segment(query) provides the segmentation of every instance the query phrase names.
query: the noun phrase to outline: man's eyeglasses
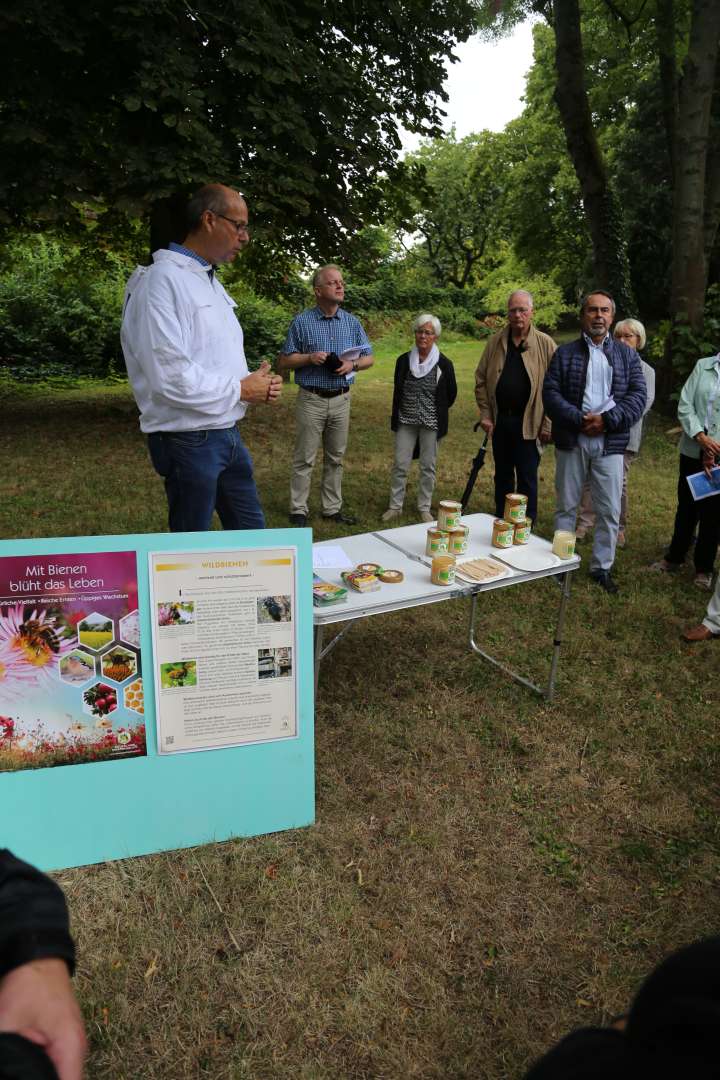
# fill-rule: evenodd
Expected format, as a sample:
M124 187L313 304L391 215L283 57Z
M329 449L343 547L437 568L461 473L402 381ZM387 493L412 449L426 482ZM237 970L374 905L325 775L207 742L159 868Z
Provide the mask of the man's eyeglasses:
M232 224L235 228L238 234L242 232L249 233L249 227L247 222L238 221L218 212L215 216L222 218Z

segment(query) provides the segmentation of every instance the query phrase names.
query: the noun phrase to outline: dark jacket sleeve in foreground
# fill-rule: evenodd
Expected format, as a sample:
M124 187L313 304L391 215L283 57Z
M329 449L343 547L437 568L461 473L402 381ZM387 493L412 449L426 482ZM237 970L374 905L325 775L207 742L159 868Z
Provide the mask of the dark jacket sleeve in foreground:
M72 975L75 964L75 953L73 941L70 935L67 909L63 893L59 886L44 874L13 856L8 850L0 849L0 978L15 968L35 959L56 958L65 960Z

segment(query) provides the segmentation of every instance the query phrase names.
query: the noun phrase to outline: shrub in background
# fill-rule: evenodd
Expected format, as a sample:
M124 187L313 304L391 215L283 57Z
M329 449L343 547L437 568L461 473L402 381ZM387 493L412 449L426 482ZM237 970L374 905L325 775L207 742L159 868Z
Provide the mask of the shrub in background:
M296 311L289 305L285 305L261 298L248 287L236 282L227 285L228 291L237 304L236 313L243 329L245 351L249 368L254 369L264 360L274 362L284 342L290 322Z
M47 370L105 375L123 366L119 335L119 323L124 287L130 268L111 252L64 243L60 239L39 234L14 239L6 248L0 275L0 361L17 377L33 378Z
M487 288L487 308L489 312L501 315L506 315L508 297L515 289L524 289L532 293L534 304L534 321L538 327L550 332L557 327L563 316L568 310L563 298L561 287L551 278L545 275L531 274L523 271L522 267L507 261L489 273L485 280Z
M702 331L696 334L685 321L679 318L674 326L669 320L661 320L654 333L650 332L645 353L649 363L655 367L657 375L656 392L657 403L670 415L675 415L676 406L682 387L699 359L714 355L720 346L720 284L714 283L708 289L706 296Z

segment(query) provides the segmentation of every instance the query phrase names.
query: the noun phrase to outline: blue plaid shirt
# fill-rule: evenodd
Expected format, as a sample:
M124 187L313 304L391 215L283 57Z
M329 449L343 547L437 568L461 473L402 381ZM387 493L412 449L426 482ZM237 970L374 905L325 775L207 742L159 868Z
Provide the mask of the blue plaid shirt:
M370 355L372 351L370 343L362 326L356 317L339 308L334 316L326 316L318 306L305 310L293 319L282 349L283 354L322 352L334 352L338 355L351 348L361 348L361 356ZM295 369L295 381L299 386L330 390L340 389L354 381L354 373L343 377L329 372L324 366L309 364Z
M210 263L201 256L192 250L176 242L172 241L168 245L168 249L177 253L179 253L194 259L209 271L213 268Z

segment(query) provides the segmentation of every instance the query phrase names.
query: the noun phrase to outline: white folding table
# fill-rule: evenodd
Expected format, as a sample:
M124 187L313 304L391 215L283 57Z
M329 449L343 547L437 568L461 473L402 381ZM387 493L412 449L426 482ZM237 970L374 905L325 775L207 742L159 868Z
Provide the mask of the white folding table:
M435 586L430 579L431 558L425 555L428 524L420 524L343 537L323 542L318 547L340 546L354 566L362 562L375 562L386 568L401 570L405 579L399 584L382 584L379 590L364 594L348 589L348 599L330 607L314 607L315 681L316 691L321 660L334 648L356 620L376 615L464 597L472 598L469 626L469 649L502 670L513 679L549 700L554 693L567 602L569 597L571 574L581 565L578 555L568 560L558 560L547 568L528 572L511 568L506 576L484 583L471 583L457 580L452 586ZM553 638L549 677L546 686L539 686L483 650L475 639L475 625L480 593L513 586L548 577L556 578L560 589L560 599ZM460 558L491 557L499 553L491 544L493 517L485 513L463 517L470 530L468 552ZM550 542L531 534L528 549L544 556L552 556ZM339 569L325 569L317 572L322 579L338 584L342 583ZM328 643L324 644L325 628L334 624L346 624Z

